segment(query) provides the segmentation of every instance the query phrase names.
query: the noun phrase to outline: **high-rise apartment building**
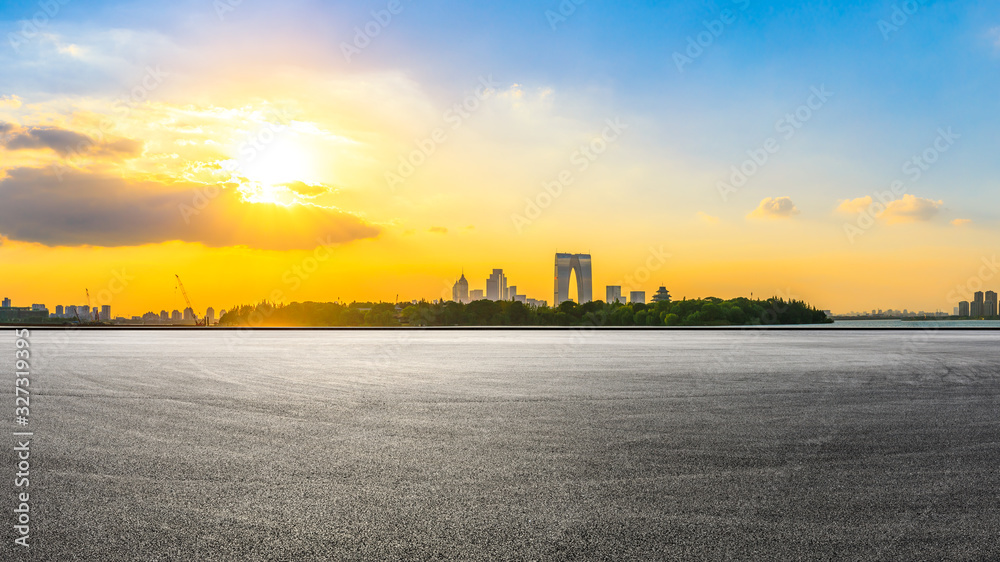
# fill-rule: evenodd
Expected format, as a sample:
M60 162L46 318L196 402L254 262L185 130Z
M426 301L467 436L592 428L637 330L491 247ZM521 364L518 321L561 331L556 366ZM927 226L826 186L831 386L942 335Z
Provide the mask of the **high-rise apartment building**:
M960 301L958 309L958 316L965 317L970 316L970 303L967 301Z
M971 308L970 312L972 317L980 317L984 315L985 311L985 297L984 292L980 291L975 293L974 300L971 304Z
M646 295L645 291L630 291L630 297L629 302L632 304L645 304L646 300Z
M12 307L10 298L4 298L2 302L2 307L5 308L10 308Z
M998 310L997 311L998 306L997 293L993 291L986 291L985 296L983 316L990 317L996 317Z
M206 326L212 326L215 322L215 311L213 307L209 307L206 312Z
M470 302L480 301L485 299L484 292L483 290L472 290L469 294L469 298Z
M100 315L102 321L108 322L112 320L111 311L111 305L102 305Z
M624 299L622 297L622 286L606 286L606 303L610 304L619 303L624 303Z

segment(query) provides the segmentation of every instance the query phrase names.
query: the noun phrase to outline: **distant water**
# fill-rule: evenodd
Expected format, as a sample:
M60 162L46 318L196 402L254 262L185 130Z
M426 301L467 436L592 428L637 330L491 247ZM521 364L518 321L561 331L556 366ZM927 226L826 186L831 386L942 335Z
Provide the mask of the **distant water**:
M886 328L915 329L936 328L940 329L961 328L972 328L993 329L1000 328L1000 321L949 320L945 321L913 321L891 320L858 320L838 321L833 324L822 325L831 328Z

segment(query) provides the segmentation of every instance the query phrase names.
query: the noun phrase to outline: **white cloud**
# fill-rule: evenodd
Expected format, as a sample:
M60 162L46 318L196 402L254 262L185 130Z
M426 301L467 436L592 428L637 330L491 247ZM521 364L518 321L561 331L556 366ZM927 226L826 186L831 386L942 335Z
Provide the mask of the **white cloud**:
M879 216L889 224L896 224L928 221L935 217L944 206L943 200L936 201L907 194L902 199L891 202L887 205L885 211Z
M700 220L707 224L714 225L719 223L720 221L719 217L712 216L704 212L699 211L696 215Z
M21 99L15 95L9 96L0 96L0 108L8 108L17 109L21 107L22 103Z
M837 209L840 212L850 214L859 214L869 209L873 202L873 198L869 196L848 200L841 200L840 204Z
M867 213L890 224L897 224L929 221L935 217L944 206L943 201L924 198L909 194L904 194L902 198L885 204L875 200L870 196L847 200L841 200L836 211L847 214L856 214Z
M789 197L783 197L771 198L769 197L764 199L756 209L746 216L747 218L756 219L787 219L799 214L800 212Z

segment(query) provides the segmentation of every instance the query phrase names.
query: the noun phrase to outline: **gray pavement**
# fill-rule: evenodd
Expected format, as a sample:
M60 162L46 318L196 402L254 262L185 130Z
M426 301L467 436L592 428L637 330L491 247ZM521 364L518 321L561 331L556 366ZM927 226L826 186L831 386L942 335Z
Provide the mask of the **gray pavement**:
M4 506L0 560L970 560L1000 559L1000 376L1000 332L254 332L36 332L30 337L37 356L32 385L32 554L12 547L14 453L10 444L0 450L0 505ZM13 381L7 376L1 403L13 410ZM13 336L0 340L0 356L13 357Z

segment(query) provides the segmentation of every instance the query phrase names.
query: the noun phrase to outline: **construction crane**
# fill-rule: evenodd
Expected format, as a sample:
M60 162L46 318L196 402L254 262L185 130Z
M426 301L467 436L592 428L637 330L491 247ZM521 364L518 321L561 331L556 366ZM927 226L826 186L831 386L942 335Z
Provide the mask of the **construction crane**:
M178 274L174 274L177 280L178 286L189 309L191 309L195 322L195 326L204 326L207 321L207 317L204 322L198 320L198 317Z
M84 289L87 297L89 318L92 322L100 324L101 320L100 313L96 307L92 306L92 302L89 293L89 289Z

